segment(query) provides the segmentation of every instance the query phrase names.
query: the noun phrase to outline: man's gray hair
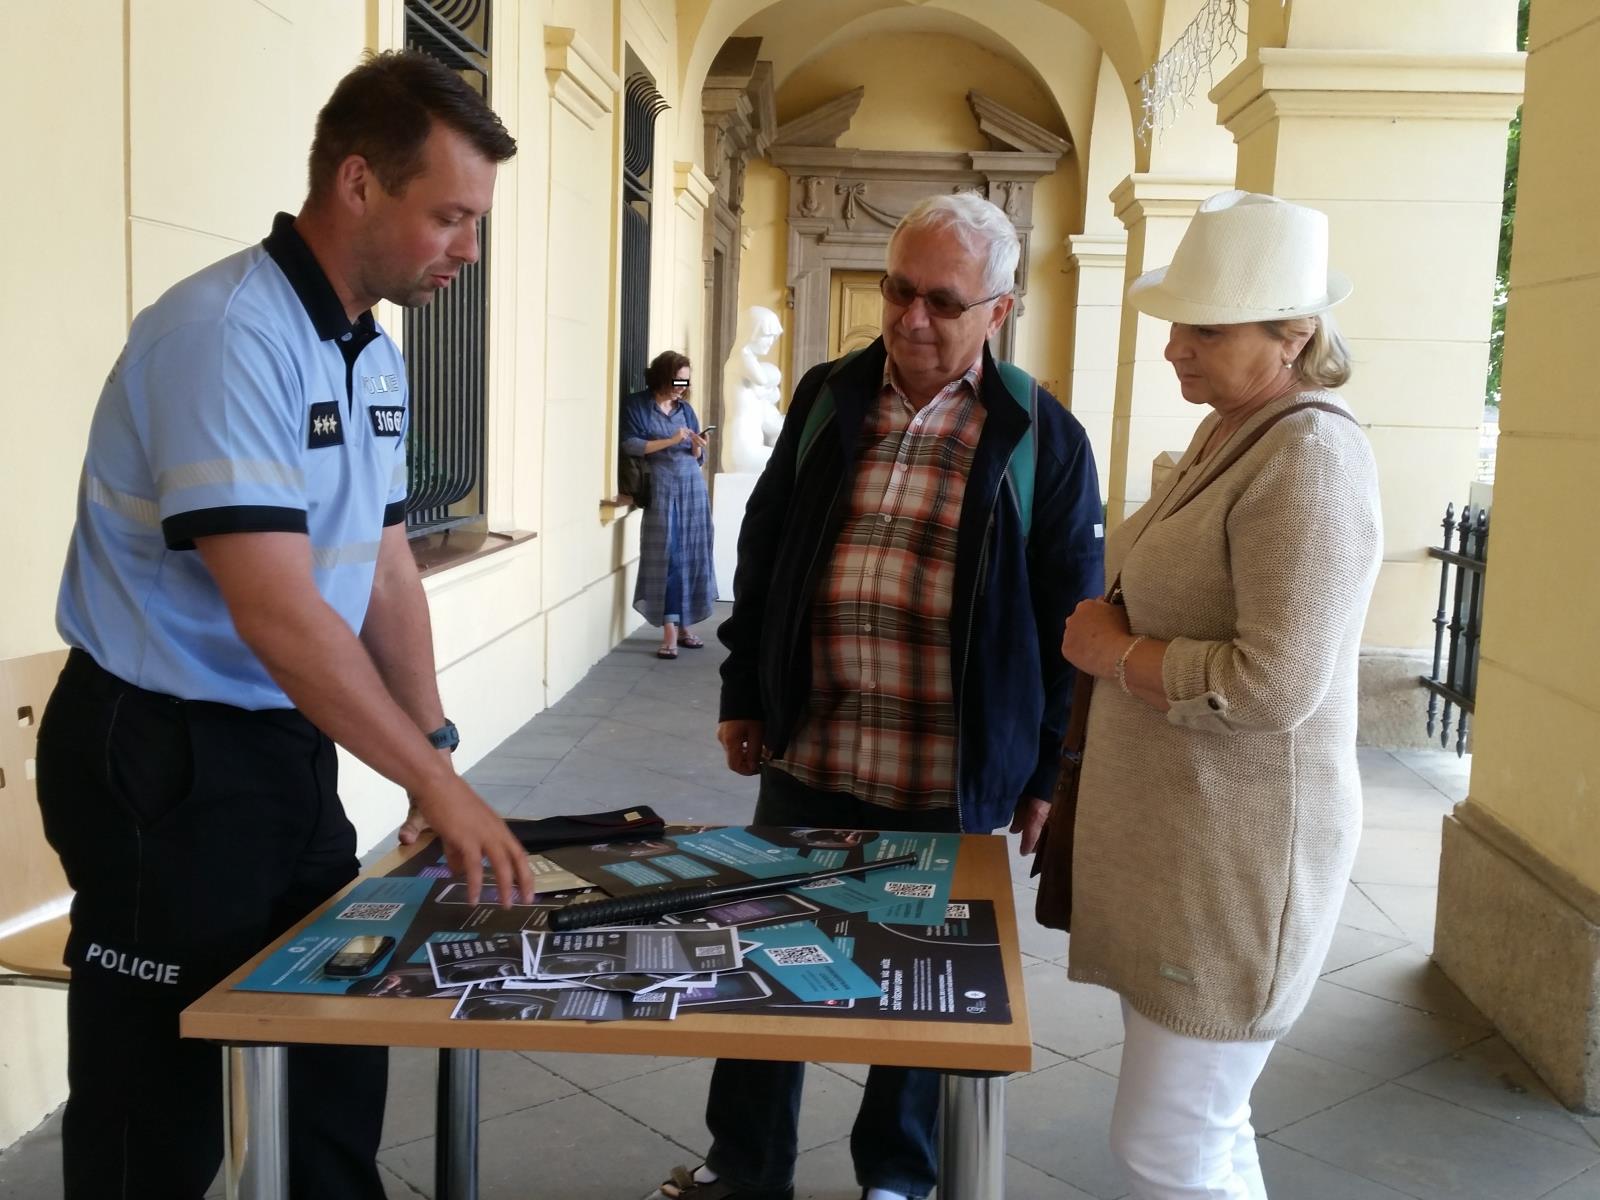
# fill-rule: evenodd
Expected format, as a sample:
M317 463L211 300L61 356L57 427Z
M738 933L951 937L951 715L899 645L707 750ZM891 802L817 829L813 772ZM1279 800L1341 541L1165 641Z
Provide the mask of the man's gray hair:
M889 253L902 233L908 230L951 230L966 249L984 261L983 286L985 295L1008 294L1014 290L1020 254L1020 242L1012 222L997 205L973 193L935 194L919 202L903 217L890 238Z

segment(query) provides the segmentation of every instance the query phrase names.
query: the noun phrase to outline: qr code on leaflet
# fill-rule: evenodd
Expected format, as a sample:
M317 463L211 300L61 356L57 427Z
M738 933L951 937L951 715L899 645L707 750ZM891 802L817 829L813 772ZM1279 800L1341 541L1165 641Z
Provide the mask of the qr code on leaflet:
M926 883L898 882L892 881L885 884L885 890L891 895L898 897L912 899L932 899L936 893L935 885Z
M361 920L384 921L392 919L405 907L403 903L368 903L351 903L339 913L336 919L343 920Z
M827 965L834 961L819 945L797 945L799 946L772 947L765 950L777 967Z
M963 920L970 919L970 905L966 903L948 903L946 909L945 920Z

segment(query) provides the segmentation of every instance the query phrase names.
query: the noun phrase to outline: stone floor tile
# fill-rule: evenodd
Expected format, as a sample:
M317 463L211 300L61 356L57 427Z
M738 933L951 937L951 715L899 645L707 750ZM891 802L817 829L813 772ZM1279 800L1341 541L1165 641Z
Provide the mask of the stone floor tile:
M1423 1067L1395 1081L1402 1085L1590 1151L1600 1152L1600 1147L1586 1126L1598 1124L1595 1118L1580 1118L1561 1105L1535 1073L1498 1034Z
M62 1148L61 1132L62 1109L58 1108L39 1125L11 1146L0 1152L0 1197L4 1200L59 1200L62 1194L61 1163Z
M1437 887L1441 836L1439 829L1423 830L1368 828L1363 832L1350 878L1359 885L1392 884Z
M560 735L581 738L602 718L598 715L561 712L546 709L533 717L519 730L507 742L523 734ZM609 715L614 715L614 709Z
M1361 891L1379 910L1399 927L1403 935L1425 953L1432 953L1438 888L1431 886L1404 885L1380 883L1364 883L1359 885Z
M1275 1141L1423 1200L1534 1200L1600 1162L1600 1150L1584 1150L1398 1085L1387 1084L1275 1133Z
M561 731L531 723L509 737L494 749L493 756L497 758L559 760L575 746L597 725L603 723L604 718L568 718L553 719L569 726L567 730ZM580 727L585 723L590 723L588 730Z
M558 1197L562 1200L608 1200L645 1195L673 1164L684 1160L685 1151L591 1096L579 1094L483 1122L480 1128L480 1171L479 1200L529 1200L533 1197ZM382 1152L379 1160L418 1192L431 1196L434 1165L434 1140L429 1137Z
M1349 925L1359 929L1391 936L1403 942L1410 940L1403 930L1379 908L1372 901L1358 886L1347 882L1345 896L1339 919L1341 925Z
M1252 1094L1252 1122L1259 1135L1266 1135L1379 1086L1383 1082L1379 1078L1280 1043L1273 1050Z
M1123 1041L1120 998L1107 989L1070 981L1064 967L1054 962L1024 969L1032 1040L1035 1044L1068 1058L1075 1058Z
M660 1070L622 1080L593 1090L591 1094L664 1137L697 1151L703 1151L708 1142L704 1117L706 1096L713 1065L712 1060L691 1060Z
M592 1091L618 1081L633 1078L694 1060L681 1057L661 1057L638 1055L593 1054L562 1052L529 1052L520 1053L532 1062L585 1091Z
M1101 1071L1115 1078L1120 1077L1120 1062L1123 1046L1119 1043L1080 1057L1075 1061Z
M1600 1166L1588 1170L1546 1195L1542 1200L1600 1200Z
M1322 970L1324 976L1352 965L1378 956L1409 944L1403 938L1377 933L1350 925L1341 924L1336 928L1333 940Z
M617 703L608 715L612 720L634 726L688 739L697 739L698 743L715 748L715 734L718 712L715 694L696 702L698 698L691 692L670 702L662 702L647 696L630 696Z
M1426 784L1407 788L1369 786L1363 785L1363 829L1410 829L1439 834L1444 818L1452 812L1456 802Z
M1395 753L1378 747L1368 746L1357 746L1358 767L1363 786L1413 788L1426 781L1397 757Z
M426 1192L418 1190L396 1173L380 1162L379 1172L386 1200L432 1200L431 1188Z
M1451 750L1422 749L1418 750L1399 750L1392 752L1395 760L1422 778L1433 787L1457 803L1467 798L1472 760L1471 754L1459 757Z
M536 786L545 780L558 763L556 758L535 759L506 756L494 753L481 760L465 772L466 780L475 786L490 785L519 786L526 789Z
M1101 1072L1075 1062L1067 1062L1012 1082L1007 1088L1006 1150L1024 1163L1101 1200L1110 1200L1125 1195L1129 1187L1109 1148L1110 1113L1117 1082Z
M795 1200L858 1200L862 1190L856 1180L849 1145L849 1139L845 1137L802 1151L797 1158L795 1174Z
M1406 945L1322 976L1329 982L1463 1022L1487 1027L1491 1024L1445 975L1429 956L1412 946Z
M1486 1037L1484 1028L1421 1012L1414 1009L1327 982L1317 983L1308 1006L1281 1043L1383 1079L1392 1079Z
M1096 1200L1093 1196L1024 1162L1013 1155L1008 1155L1005 1166L1005 1200Z
M1412 1200L1410 1193L1403 1193L1264 1138L1256 1142L1268 1196L1290 1200Z
M381 1145L386 1148L433 1135L436 1130L437 1051L396 1047L390 1052L389 1085ZM517 1052L484 1052L480 1053L479 1119L488 1119L577 1093L577 1085L554 1075Z
M655 772L711 789L743 792L746 788L745 778L729 770L715 744L614 721L601 721L583 738L577 748L582 753L644 766Z

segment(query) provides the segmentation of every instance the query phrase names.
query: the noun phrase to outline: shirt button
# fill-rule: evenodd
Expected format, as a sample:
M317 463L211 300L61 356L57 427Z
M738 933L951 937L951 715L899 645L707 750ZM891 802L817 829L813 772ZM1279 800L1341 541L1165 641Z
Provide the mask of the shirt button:
M865 690L871 691L875 690L877 685L875 681L865 681L864 686Z
M340 336L341 342L350 342L353 336L351 332L347 332Z
M879 513L880 522L885 523L889 522L892 516L888 513Z
M862 625L863 632L872 632L872 625L869 623L863 623L863 627Z

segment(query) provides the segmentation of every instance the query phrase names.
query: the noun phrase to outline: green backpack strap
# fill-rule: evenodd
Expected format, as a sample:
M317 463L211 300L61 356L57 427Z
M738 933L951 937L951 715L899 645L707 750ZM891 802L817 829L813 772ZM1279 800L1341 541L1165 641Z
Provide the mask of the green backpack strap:
M1006 469L1022 524L1024 540L1028 537L1031 527L1036 460L1035 428L1037 421L1037 382L1022 369L1008 362L995 362L1007 394L1029 416L1029 425L1013 451ZM831 383L833 378L863 351L854 350L837 360L825 378L802 429L796 459L796 477L813 443L835 414L835 404Z
M801 433L797 450L795 473L797 477L806 457L822 430L833 417L835 410L835 401L831 386L832 379L868 347L861 347L840 357L829 370L809 411Z
M995 365L1008 394L1029 417L1029 425L1011 455L1006 472L1009 477L1021 522L1025 542L1030 532L1033 509L1033 500L1037 455L1035 435L1037 420L1038 386L1036 380L1012 363L997 361Z

